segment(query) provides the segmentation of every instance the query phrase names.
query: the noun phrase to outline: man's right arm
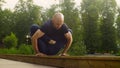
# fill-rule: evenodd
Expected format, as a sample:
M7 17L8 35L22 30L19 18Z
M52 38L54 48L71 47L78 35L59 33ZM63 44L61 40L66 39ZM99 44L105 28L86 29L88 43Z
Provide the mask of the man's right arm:
M40 53L38 47L37 43L37 39L42 37L45 33L43 32L39 29L38 29L31 38L32 44L35 51L35 53Z

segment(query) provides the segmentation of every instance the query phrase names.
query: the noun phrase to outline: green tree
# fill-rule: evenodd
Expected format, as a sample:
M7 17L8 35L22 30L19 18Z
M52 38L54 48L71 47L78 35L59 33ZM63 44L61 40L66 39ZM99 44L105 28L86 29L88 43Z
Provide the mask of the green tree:
M52 17L56 11L56 10L58 7L59 6L54 4L50 6L52 7L47 9L42 9L41 18L42 16L42 23L52 18Z
M0 21L0 40L1 42L3 38L9 34L10 34L10 33L12 30L13 24L14 24L13 20L12 16L13 18L13 12L9 11L11 10L6 9L4 11L3 9L0 13L0 18L1 16Z
M87 52L90 53L94 53L99 50L98 48L100 47L99 34L99 30L98 23L99 15L98 11L100 10L98 8L99 4L98 6L99 0L82 0L81 7L81 12L82 22L83 28L84 34L83 32L84 39L84 43L86 46Z
M2 5L4 1L5 0L0 0L0 25L2 25L2 19L1 21L2 18L3 9L2 11ZM0 32L0 44L2 41L2 34ZM1 31L1 26L0 29Z
M73 55L78 55L85 54L86 50L85 51L85 47L82 40L82 31L80 16L79 10L76 6L75 8L75 4L74 0L65 0L61 1L61 2L59 6L59 9L64 15L65 20L64 20L66 24L67 24L70 29L72 29L73 41L72 45L69 51L70 54Z
M115 0L104 0L102 5L103 7L102 12L102 16L101 31L101 35L102 33L101 37L102 45L101 46L101 50L104 52L108 52L109 53L114 52L114 54L117 50L116 39L116 34L114 25L115 21L116 9L116 4Z
M4 0L0 0L0 9L1 11L1 7L4 2Z
M33 5L33 0L29 0L25 1L23 0L19 0L19 1L16 6L15 9L14 14L15 12L15 20L14 31L19 40L19 43L24 43L25 41L25 39L26 35L30 32L29 29L30 31L30 26L35 23L40 23L41 21L40 17L41 18L40 12L41 8L38 6L34 4Z
M116 22L117 28L117 44L119 48L120 46L120 7L118 7L118 14Z

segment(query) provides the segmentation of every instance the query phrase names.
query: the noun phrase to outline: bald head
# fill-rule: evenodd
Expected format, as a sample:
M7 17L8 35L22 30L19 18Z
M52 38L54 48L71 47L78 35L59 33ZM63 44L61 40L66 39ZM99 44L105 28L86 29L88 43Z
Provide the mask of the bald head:
M55 28L58 29L61 27L64 22L64 15L62 13L58 12L59 13L56 13L53 15L52 22Z
M64 21L64 15L61 13L59 12L54 14L52 19L54 20L58 20L59 21L60 20Z

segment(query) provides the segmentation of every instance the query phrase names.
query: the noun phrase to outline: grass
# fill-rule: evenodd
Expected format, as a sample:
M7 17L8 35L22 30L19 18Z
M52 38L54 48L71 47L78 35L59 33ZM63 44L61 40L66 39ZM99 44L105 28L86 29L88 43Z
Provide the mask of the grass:
M23 44L22 45L21 44L19 48L13 48L7 49L9 48L0 49L0 54L21 54L30 55L34 54L34 52L31 45L27 45Z

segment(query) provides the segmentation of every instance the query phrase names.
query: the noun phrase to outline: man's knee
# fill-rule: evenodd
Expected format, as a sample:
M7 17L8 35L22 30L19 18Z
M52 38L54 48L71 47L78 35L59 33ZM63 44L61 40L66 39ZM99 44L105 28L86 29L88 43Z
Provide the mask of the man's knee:
M30 29L30 36L32 36L37 30L38 28L39 30L39 25L35 24L33 24Z

